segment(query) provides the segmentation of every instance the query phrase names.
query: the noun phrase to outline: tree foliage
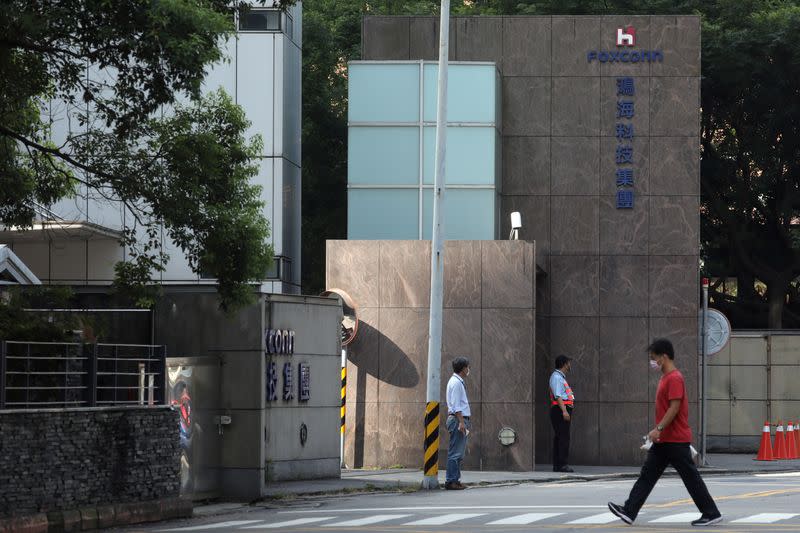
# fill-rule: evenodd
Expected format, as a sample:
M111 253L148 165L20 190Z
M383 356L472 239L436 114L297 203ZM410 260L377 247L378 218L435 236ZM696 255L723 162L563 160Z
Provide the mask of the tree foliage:
M203 95L202 82L211 65L224 60L220 45L233 34L234 13L245 4L223 0L63 0L8 0L0 6L0 225L30 227L37 214L37 206L49 206L63 198L80 193L94 200L118 203L134 223L125 229L123 241L128 250L128 262L117 265L117 284L123 288L147 285L154 272L162 271L168 258L162 246L162 237L171 239L186 256L193 271L217 278L222 308L234 308L251 299L248 282L264 279L273 253L266 241L270 231L262 213L259 188L249 182L257 171L256 159L262 146L260 138L245 138L249 124L241 109L223 92ZM74 120L69 135L54 140L53 120Z

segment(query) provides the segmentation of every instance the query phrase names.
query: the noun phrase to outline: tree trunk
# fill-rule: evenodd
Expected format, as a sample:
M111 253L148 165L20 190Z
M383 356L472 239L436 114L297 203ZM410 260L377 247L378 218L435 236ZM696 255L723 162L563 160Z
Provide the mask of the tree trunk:
M771 280L768 286L767 295L769 308L768 321L768 325L769 329L782 329L782 318L785 301L789 283L788 280L779 279L777 280Z

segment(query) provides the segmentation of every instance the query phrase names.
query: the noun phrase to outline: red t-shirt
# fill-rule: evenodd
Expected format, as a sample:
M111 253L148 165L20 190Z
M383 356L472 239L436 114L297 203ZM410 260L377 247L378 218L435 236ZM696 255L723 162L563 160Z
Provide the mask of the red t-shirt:
M660 423L669 408L670 400L681 399L680 410L673 420L661 433L659 442L689 443L692 439L692 433L688 421L688 400L685 389L684 377L677 369L661 377L656 394L656 424Z

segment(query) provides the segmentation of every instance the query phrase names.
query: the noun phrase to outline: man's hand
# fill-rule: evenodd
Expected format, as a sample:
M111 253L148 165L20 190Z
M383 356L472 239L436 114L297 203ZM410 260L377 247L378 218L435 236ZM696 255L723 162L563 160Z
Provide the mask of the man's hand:
M655 443L659 441L661 433L658 429L652 429L648 434L648 436L653 443Z
M460 421L458 426L458 430L463 433L466 434L466 427L464 422L462 421Z
M566 410L565 409L562 413L563 419L566 421L570 421L571 419L569 412Z

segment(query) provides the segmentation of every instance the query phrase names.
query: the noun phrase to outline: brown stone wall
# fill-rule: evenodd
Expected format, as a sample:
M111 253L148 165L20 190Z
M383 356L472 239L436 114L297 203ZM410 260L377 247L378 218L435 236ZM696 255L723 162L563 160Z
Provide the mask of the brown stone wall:
M427 375L427 351L430 287L430 241L327 241L327 286L345 289L359 306L360 325L357 339L349 346L348 363L346 442L345 456L348 466L391 466L422 467L423 428ZM467 381L473 426L465 460L465 468L532 470L534 466L534 402L536 398L534 353L536 268L533 243L521 241L447 241L445 249L443 346L441 378L441 403L445 412L445 386L452 373L451 360L460 354L471 359L471 374ZM499 444L496 433L506 425L518 430L518 443L506 448ZM446 451L447 439L442 416L441 448ZM440 454L440 465L445 466L444 454Z
M637 441L654 423L652 401L658 376L649 372L645 349L650 339L668 335L676 346L676 361L689 382L692 421L697 424L697 316L699 297L699 176L700 19L693 16L550 16L546 17L456 17L451 20L450 60L496 62L502 77L502 186L500 235L508 234L508 212L521 211L524 225L520 237L537 243L537 262L548 274L543 283L537 333L536 386L545 388L554 355L564 353L576 358L571 383L577 395L571 462L578 464L636 464L641 459ZM366 17L363 26L362 59L437 59L438 29L435 17ZM631 210L615 209L616 76L633 76L636 84L634 130L635 205ZM638 50L663 50L662 63L588 63L588 50L614 50L617 27L635 26ZM552 433L544 401L537 404L537 458L549 462Z

